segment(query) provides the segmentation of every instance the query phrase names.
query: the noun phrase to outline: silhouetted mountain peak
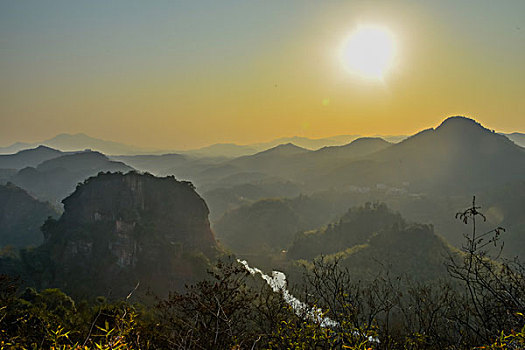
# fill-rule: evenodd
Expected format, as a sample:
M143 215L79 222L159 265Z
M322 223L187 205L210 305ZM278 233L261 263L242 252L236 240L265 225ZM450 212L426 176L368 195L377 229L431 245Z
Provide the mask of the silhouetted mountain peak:
M424 130L401 142L376 153L371 157L373 162L368 164L358 163L350 164L344 169L338 168L333 177L339 179L341 184L347 183L370 184L388 182L398 184L405 182L410 183L412 188L444 192L448 191L453 192L462 191L469 192L476 191L492 184L521 179L525 170L525 151L505 137L485 128L475 120L463 117L452 117L447 119L436 128Z
M447 129L467 129L488 130L479 123L473 119L462 116L454 116L446 119L436 128L436 131Z
M64 154L60 151L42 145L35 148L27 149L19 151L16 154L0 155L0 168L9 169L21 169L25 167L30 166L34 167L44 161L58 157Z
M78 163L85 162L91 162L95 161L98 162L109 161L108 157L103 154L99 152L87 150L72 154L68 154L55 158L47 160L40 164L37 168L41 170L56 167L60 167L57 165L72 162Z
M83 133L70 134L66 133L61 133L52 138L34 143L16 143L6 147L0 147L0 153L14 153L23 149L35 147L39 145L43 145L66 152L75 152L84 149L92 149L100 151L106 154L111 154L115 155L120 154L141 154L154 152L157 153L157 150L149 150L138 147L92 137Z
M354 140L346 145L338 146L334 146L324 147L314 153L321 155L331 155L341 157L358 157L367 155L389 147L392 144L388 142L379 137L364 137Z
M473 147L481 147L485 150L491 149L494 151L500 147L509 147L512 143L507 138L494 132L482 126L480 123L473 119L461 116L454 116L446 119L437 127L424 130L410 137L396 145L395 150L414 148L420 152L425 149L432 149L431 153L436 151L436 147L447 152L455 152L456 154L466 147L470 149Z
M40 171L46 171L60 168L69 169L72 171L80 171L92 169L98 169L109 168L106 170L117 171L128 171L134 169L121 162L112 161L105 155L96 151L88 150L72 154L68 154L45 161L36 167Z
M290 142L282 144L281 144L273 148L276 149L290 149L301 150L305 150L304 148L297 146L294 144Z
M497 144L502 147L509 147L515 150L514 146L523 147L520 143L520 133L508 134L503 134L497 133L493 130L488 129L476 121L472 119L460 116L456 116L448 118L442 122L440 126L435 129L437 134L445 135L466 141L473 145L477 144L481 145L485 148L489 147L488 143L491 143L490 148Z
M379 137L362 137L353 141L347 145L346 146L352 145L367 144L383 144L387 145L390 144L390 143Z
M34 148L22 150L16 153L16 154L20 155L24 154L37 153L48 153L60 155L62 152L53 148L47 146L41 145L40 145Z
M86 149L86 150L74 153L78 156L81 156L95 158L100 158L109 159L106 155L100 152L91 150L92 149Z
M39 145L39 146L33 149L25 150L23 150L17 153L25 152L33 150L34 151L50 151L54 152L59 153L60 151L50 147L43 145Z
M269 154L290 155L294 155L300 153L308 152L308 150L304 148L294 145L296 144L290 143L286 143L274 147L269 149L265 151L260 152L256 155Z
M94 138L83 133L70 134L68 133L61 133L50 139L45 142L52 143L71 143L75 147L79 147L78 143L89 142L112 142L110 141L102 140ZM72 145L66 145L70 147ZM79 146L82 147L82 145Z
M477 148L480 153L491 153L504 152L513 152L522 150L506 137L497 133L493 130L488 129L476 121L465 117L457 116L448 118L441 123L434 131L437 142L454 144L459 148L469 148L467 149Z

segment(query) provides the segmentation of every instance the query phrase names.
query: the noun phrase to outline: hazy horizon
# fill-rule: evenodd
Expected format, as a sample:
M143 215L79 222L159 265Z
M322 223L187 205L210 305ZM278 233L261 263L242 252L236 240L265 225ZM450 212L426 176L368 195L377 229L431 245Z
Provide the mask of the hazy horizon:
M204 143L199 145L180 148L167 147L165 148L156 147L146 144L140 144L134 143L134 140L124 141L123 142L108 138L100 138L84 132L76 132L74 133L64 132L52 135L44 139L26 140L19 140L6 144L0 144L0 148L6 148L14 145L18 143L31 144L36 144L47 141L59 136L77 136L81 135L107 142L115 142L127 146L140 148L145 150L156 151L184 151L195 150L211 146L224 144L225 145L250 146L260 144L271 143L283 139L303 138L314 141L320 141L326 139L332 139L341 138L347 136L352 140L356 138L376 137L383 138L393 138L408 137L424 130L437 127L447 118L445 118L435 125L420 129L413 133L409 134L368 134L364 135L356 134L337 134L318 137L311 137L298 135L280 136L274 137L269 139L257 140L247 143L238 143L234 141L230 141L226 140L212 143ZM518 133L525 134L525 132L519 131L504 131L493 129L474 118L466 117L474 120L479 123L484 127L488 129L495 130L496 132L505 134Z
M71 349L390 349L482 349L525 348L525 154L525 0L347 0L343 1L263 0L140 1L0 0L0 303L0 347Z
M37 142L62 133L84 133L96 138L157 149L193 149L217 143L248 144L295 136L318 138L349 134L370 135L408 135L430 127L435 127L448 116L465 115L498 132L524 132L525 90L525 3L521 1L494 2L480 1L475 3L450 1L400 1L309 3L295 1L248 3L234 1L190 3L95 2L85 3L26 1L3 1L0 5L2 93L0 99L0 144L5 147L15 142ZM394 50L392 61L376 80L348 72L340 57L341 46L361 26L384 28L391 34Z

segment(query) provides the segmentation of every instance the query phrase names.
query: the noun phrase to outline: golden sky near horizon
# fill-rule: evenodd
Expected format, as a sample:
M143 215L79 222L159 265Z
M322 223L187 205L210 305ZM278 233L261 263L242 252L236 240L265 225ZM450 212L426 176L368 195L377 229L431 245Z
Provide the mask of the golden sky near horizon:
M437 125L449 115L467 115L489 128L505 132L525 132L525 1L520 1L366 1L328 2L280 1L246 2L237 1L169 2L150 3L133 1L75 3L63 1L3 1L0 5L0 123L0 147L19 141L32 142L50 138L60 133L85 133L91 136L146 147L179 149L198 147L218 142L252 143L287 136L323 137L344 134L376 135L409 134ZM392 63L380 79L371 79L349 72L341 61L341 46L362 25L388 28L396 52Z

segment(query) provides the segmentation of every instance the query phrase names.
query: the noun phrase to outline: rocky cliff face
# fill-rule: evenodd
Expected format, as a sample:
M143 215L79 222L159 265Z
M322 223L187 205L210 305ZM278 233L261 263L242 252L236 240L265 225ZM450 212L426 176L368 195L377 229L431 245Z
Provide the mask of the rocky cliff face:
M140 174L132 172L125 175L112 173L99 175L78 186L75 192L70 196L63 200L64 208L64 213L61 220L64 224L95 225L111 223L114 234L125 234L145 228L144 225L154 228L155 234L168 242L179 242L186 247L197 248L212 247L215 243L214 238L209 226L208 217L209 211L205 202L194 190L191 184L187 182L179 182L172 177L158 178L148 174Z
M158 295L164 295L170 290L181 288L187 283L203 276L209 263L217 251L215 239L209 225L207 205L190 183L177 181L172 177L158 178L151 175L132 172L126 174L116 173L102 173L81 183L72 195L63 200L64 212L59 220L48 220L43 228L45 242L34 255L45 256L49 261L33 267L36 273L40 267L41 286L58 286L78 296L109 295L115 297L124 297L139 283L143 292L149 289ZM35 265L30 259L26 256L26 264Z

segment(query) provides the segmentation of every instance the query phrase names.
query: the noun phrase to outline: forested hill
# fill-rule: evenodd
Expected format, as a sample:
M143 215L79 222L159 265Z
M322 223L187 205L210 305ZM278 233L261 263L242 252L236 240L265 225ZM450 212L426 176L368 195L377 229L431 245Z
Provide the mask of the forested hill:
M214 260L218 250L208 220L208 209L204 201L196 193L190 183L176 181L173 177L162 178L130 172L126 174L116 173L102 173L78 186L74 193L64 200L64 214L57 220L50 219L43 226L45 241L42 246L34 250L23 251L21 255L21 265L25 270L22 274L33 278L34 285L41 287L59 287L77 296L110 295L114 298L122 298L140 283L139 294L150 290L159 295L165 295L168 291L180 289L186 283L203 277L209 264L209 259Z
M311 179L312 183L322 184L340 187L346 185L371 185L382 183L393 186L398 186L403 183L410 183L411 188L416 191L447 193L474 193L496 185L500 185L511 181L522 180L525 173L525 149L517 145L504 136L485 128L474 120L463 117L451 117L442 122L439 127L422 131L397 144L375 153L365 159L348 163L326 172L319 177Z
M49 216L56 217L59 215L56 209L52 207L49 203L39 201L20 188L10 183L4 185L0 185L0 247L11 246L18 248L40 245L43 241L43 237L40 228L41 226Z

